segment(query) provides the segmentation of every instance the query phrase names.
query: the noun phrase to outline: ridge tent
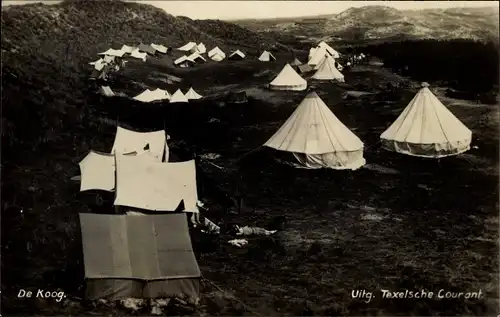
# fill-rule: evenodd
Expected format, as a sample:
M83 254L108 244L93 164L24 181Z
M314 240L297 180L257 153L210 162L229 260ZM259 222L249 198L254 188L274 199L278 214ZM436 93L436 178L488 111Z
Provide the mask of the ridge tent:
M193 66L195 63L196 62L192 60L188 57L184 55L174 61L174 65L184 68Z
M121 51L125 52L126 53L131 54L136 48L137 47L132 47L127 45L123 45L121 49Z
M90 62L89 65L95 65L101 63L105 62L104 61L104 60L103 58L99 58L99 59L93 62Z
M188 59L193 61L196 62L200 61L200 60L204 62L206 62L206 59L198 53L196 52L193 53L187 57Z
M300 76L289 64L286 64L279 74L275 78L269 85L269 88L275 90L281 90L302 91L307 88L307 81Z
M434 94L429 89L427 83L422 83L422 87L399 116L389 128L380 135L381 142L384 149L412 156L431 158L439 158L459 154L469 150L472 136L472 132L444 106Z
M201 42L197 45L197 51L201 54L207 53L206 52L207 50L205 45Z
M170 103L184 103L189 102L187 97L184 95L180 89L179 89L173 94L172 95L170 99Z
M230 60L241 60L245 58L245 54L239 50L235 50L228 58Z
M138 153L142 153L149 144L149 150L151 154L157 161L161 162L166 148L166 134L164 130L148 132L138 132L126 129L118 126L117 129L111 153L125 154L134 152Z
M145 62L147 58L147 53L142 53L138 50L140 49L136 49L131 53L131 57L132 57L143 60Z
M158 52L165 54L167 53L168 48L162 45L158 45L153 43L149 45Z
M296 58L289 64L292 66L299 66L303 64Z
M257 60L265 62L270 61L275 61L276 59L270 52L266 51L264 51Z
M99 93L107 97L115 96L115 94L111 89L109 86L101 86L99 89Z
M91 300L102 299L113 300L129 298L153 298L186 297L193 301L199 300L201 273L194 254L188 228L187 217L183 214L145 215L140 217L124 215L108 215L79 213L82 240L86 290L86 299Z
M115 62L115 58L117 57L111 55L107 55L103 57L105 58L103 59L105 63L111 63Z
M179 48L178 49L178 50L188 52L197 52L198 50L197 44L194 42L190 42Z
M114 205L118 206L136 208L144 210L165 212L178 210L182 202L184 207L182 211L199 213L197 205L198 197L197 193L196 172L195 161L193 160L182 162L170 162L166 163L142 160L139 160L133 156L121 155L116 157L116 194Z
M335 61L332 56L328 56L324 61L319 68L311 78L313 79L320 80L335 80L340 82L344 82L344 77L342 73L336 69L335 65Z
M152 47L150 45L146 45L142 43L140 43L137 48L138 50L146 53L151 55L155 55L156 54L156 50Z
M226 54L218 47L216 45L216 47L209 51L208 53L208 57L214 60L213 57L215 55L219 55L223 59L226 58ZM220 60L216 60L219 61L221 61Z
M191 87L187 92L185 95L185 97L189 100L194 99L194 100L203 98L202 97L200 94L199 94Z
M209 58L213 60L214 61L219 62L223 60L224 60L225 56L226 55L222 55L218 53L214 53L216 54L212 54Z
M312 169L323 168L355 170L367 163L363 157L363 142L341 122L315 92L311 92L304 99L297 108L282 126L264 145L277 150L287 152L294 156L289 158L294 161L293 166Z
M106 55L118 57L121 57L126 53L121 50L115 50L110 48L106 51L101 53L98 53L98 55Z
M326 50L332 57L336 58L340 58L340 54L330 46L326 43L323 41L321 41L318 45L318 47L326 49Z

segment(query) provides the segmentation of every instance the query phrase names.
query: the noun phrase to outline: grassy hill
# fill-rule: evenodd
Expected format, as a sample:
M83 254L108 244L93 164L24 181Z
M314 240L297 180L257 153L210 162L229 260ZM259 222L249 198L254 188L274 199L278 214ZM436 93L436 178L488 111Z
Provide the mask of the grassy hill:
M305 41L311 38L318 39L350 41L368 41L384 39L451 39L498 40L498 8L462 8L403 11L383 6L365 6L358 8L350 8L336 15L274 20L254 20L234 21L237 23L252 30L264 33L271 33L277 36L294 36L305 37Z

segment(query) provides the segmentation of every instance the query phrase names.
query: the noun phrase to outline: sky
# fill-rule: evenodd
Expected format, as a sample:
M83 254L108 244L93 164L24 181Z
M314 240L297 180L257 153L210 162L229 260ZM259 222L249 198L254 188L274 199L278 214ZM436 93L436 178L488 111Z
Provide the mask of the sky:
M414 10L436 8L473 7L485 7L498 6L499 1L172 1L165 0L161 1L134 1L156 6L175 16L186 16L195 19L219 19L223 20L234 19L254 19L291 17L320 15L339 13L351 7L360 7L370 5L380 5L393 7L400 10ZM2 1L2 6L39 2L50 4L60 2L58 1L35 1L12 0L10 1Z

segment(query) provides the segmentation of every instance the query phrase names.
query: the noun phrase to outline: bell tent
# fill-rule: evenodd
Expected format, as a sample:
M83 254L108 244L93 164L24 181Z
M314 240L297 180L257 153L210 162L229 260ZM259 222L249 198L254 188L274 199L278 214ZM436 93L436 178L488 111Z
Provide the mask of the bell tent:
M336 58L340 58L340 54L330 46L326 43L323 41L321 41L318 45L319 48L324 48L332 57Z
M472 132L444 106L428 87L428 83L422 83L422 87L399 116L389 128L384 132L380 136L383 149L413 156L431 158L438 158L460 154L470 149L470 145L472 136Z
M319 68L311 78L313 79L320 80L334 80L340 82L344 82L344 77L342 73L336 69L335 65L335 61L332 56L328 56L323 62Z
M184 95L180 89L179 89L173 94L172 95L170 99L170 103L185 103L189 102L188 98Z
M366 163L363 157L363 142L339 120L315 92L310 92L285 123L264 145L271 148L289 153L294 166L311 169L323 168L356 170Z
M269 85L269 88L273 90L281 90L302 91L307 88L307 81L300 76L289 64L286 64L279 74L275 78Z
M199 94L191 87L187 92L185 95L185 97L189 100L193 100L200 99L203 97Z

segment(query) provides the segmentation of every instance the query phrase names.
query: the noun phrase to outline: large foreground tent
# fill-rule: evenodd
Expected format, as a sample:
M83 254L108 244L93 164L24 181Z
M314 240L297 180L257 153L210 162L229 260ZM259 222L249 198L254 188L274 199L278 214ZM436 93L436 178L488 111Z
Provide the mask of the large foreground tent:
M146 215L141 217L124 215L103 215L81 213L80 217L86 285L86 298L90 300L102 299L113 300L129 298L166 298L173 297L188 298L194 301L199 300L201 273L194 254L188 228L187 217L183 214Z
M339 120L315 92L310 92L285 123L264 145L290 154L288 162L297 167L313 169L321 168L342 169L348 169L355 170L367 163L363 156L363 142Z
M307 81L300 76L289 64L286 64L279 74L275 78L269 85L269 88L273 90L282 90L301 91L307 89Z
M344 76L335 66L335 61L333 57L332 56L328 56L323 62L320 66L319 68L311 78L313 79L320 80L334 80L340 82L344 82Z
M271 61L275 61L276 59L276 57L271 53L267 51L264 51L257 60L265 62Z
M383 148L392 151L413 156L432 158L439 158L458 154L469 150L472 136L472 132L444 106L434 94L429 89L427 83L422 83L422 87L396 120L386 131L381 134L381 141Z
M117 129L113 146L111 153L125 154L134 153L141 153L148 149L156 160L161 162L165 151L167 149L166 134L164 130L148 132L139 132L126 129L118 126Z

